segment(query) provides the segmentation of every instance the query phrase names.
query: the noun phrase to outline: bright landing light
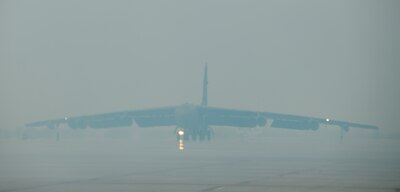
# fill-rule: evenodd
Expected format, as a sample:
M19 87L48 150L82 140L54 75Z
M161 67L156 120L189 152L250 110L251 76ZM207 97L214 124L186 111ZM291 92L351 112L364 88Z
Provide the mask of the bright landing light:
M327 122L330 122L330 119L328 118L327 117L325 121Z
M184 135L184 131L183 130L179 130L178 133L179 136L183 136Z

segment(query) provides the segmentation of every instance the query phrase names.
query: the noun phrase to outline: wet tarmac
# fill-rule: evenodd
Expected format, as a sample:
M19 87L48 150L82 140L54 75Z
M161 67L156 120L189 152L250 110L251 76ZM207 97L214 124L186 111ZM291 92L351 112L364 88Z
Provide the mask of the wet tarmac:
M160 140L152 139L148 140L78 139L71 139L58 141L41 139L24 141L16 140L0 140L0 192L38 192L49 191L53 192L70 191L190 191L310 191L400 191L400 156L399 141L393 140L378 140L374 141L366 140L348 141L343 144L329 140L325 142L317 141L305 141L300 138L282 141L277 138L258 139L249 138L241 139L235 138L221 139L203 143L186 142L185 151L181 152L177 149L177 141L168 138Z

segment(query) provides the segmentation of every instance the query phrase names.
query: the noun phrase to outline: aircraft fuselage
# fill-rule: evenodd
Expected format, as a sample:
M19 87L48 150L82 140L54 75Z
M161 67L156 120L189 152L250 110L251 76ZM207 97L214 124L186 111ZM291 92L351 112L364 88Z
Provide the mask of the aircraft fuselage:
M175 116L178 129L179 128L183 128L185 131L185 140L188 140L191 136L192 140L196 140L198 139L203 140L207 138L208 140L211 139L211 134L212 134L211 130L204 120L204 116L200 110L200 106L191 104L184 104L176 108L175 112Z

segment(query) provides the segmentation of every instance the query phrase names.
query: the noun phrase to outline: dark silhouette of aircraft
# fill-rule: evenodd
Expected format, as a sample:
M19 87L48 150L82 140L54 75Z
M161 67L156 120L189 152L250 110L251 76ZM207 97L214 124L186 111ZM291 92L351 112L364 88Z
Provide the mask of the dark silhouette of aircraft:
M134 122L140 127L144 128L148 127L173 126L177 126L177 137L186 140L190 138L193 140L212 140L213 132L210 126L225 126L250 128L259 126L261 127L266 126L267 122L272 122L268 127L301 130L316 130L323 126L330 125L339 127L341 131L341 141L343 138L343 133L349 131L350 128L379 129L378 127L370 125L354 123L325 118L318 118L295 115L274 113L221 108L208 106L207 89L208 82L207 73L207 63L204 70L203 90L202 101L200 105L188 104L184 104L176 106L137 110L131 110L83 116L67 117L58 119L34 122L24 125L27 127L41 127L56 128L63 123L73 129L96 128L108 128L132 126Z

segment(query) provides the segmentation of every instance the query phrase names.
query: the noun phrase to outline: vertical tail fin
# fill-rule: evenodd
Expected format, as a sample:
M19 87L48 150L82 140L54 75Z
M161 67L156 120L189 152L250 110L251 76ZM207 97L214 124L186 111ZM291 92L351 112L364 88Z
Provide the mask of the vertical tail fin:
M203 87L203 92L202 101L201 105L203 106L207 106L208 102L208 98L207 100L208 94L207 87L208 83L207 70L207 62L205 65L204 72Z

